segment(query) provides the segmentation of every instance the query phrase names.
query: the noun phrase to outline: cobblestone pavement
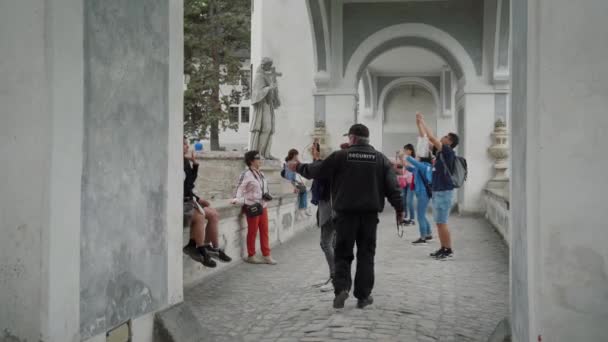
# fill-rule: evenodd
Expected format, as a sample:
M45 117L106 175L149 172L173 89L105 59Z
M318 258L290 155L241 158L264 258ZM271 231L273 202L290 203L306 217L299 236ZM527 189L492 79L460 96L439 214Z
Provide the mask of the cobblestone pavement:
M417 227L406 227L406 239L397 237L392 210L382 216L379 228L376 261L376 284L373 292L374 304L362 310L355 307L356 300L351 296L342 310L332 309L333 293L322 293L311 285L326 280L328 271L319 244L319 229L311 229L273 250L273 255L280 263L276 266L240 264L185 291L185 299L209 334L202 341L470 341L485 341L500 320L508 315L508 251L494 230L482 219L452 216L450 220L455 249L455 257L449 261L432 260L427 254L438 248L438 241L425 246L414 246L409 243L417 237Z

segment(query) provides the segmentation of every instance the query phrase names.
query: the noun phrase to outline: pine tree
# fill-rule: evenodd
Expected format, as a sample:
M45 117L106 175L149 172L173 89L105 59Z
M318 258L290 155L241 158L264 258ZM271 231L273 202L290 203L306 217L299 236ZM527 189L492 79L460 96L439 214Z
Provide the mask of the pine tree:
M238 123L229 123L229 109L231 105L240 103L241 99L248 96L248 86L242 92L234 90L229 94L221 94L220 85L229 84L238 84L240 78L243 60L241 51L249 51L250 39L250 0L184 0L184 71L188 85L184 95L184 131L195 136L205 136L208 131L212 150L219 150L219 129L237 129Z

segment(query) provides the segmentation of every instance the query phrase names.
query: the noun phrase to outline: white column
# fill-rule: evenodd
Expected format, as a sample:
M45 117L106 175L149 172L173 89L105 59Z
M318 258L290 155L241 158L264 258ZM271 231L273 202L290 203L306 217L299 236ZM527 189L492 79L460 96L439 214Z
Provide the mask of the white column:
M356 95L354 89L352 93L339 93L329 94L325 96L326 104L326 112L325 116L327 133L329 138L329 144L333 149L337 149L341 143L347 141L342 135L347 132L350 126L355 123L355 117Z
M182 112L183 104L183 57L183 0L169 0L169 49L169 85L168 89L169 95L168 99L169 103L168 138L168 148L167 199L166 217L167 223L167 248L168 262L167 279L168 305L170 306L183 301L183 256L182 252L183 234L182 229L173 229L183 225L183 211L182 206L183 202L182 169L183 158L182 154L183 118Z
M601 0L569 1L513 0L513 50L511 172L512 196L511 299L513 341L573 341L601 341L606 339L606 324L608 320L608 257L606 219L606 199L608 184L605 180L608 160L602 156L608 124L608 54L606 17L608 2Z
M0 310L0 334L9 340L48 341L79 341L79 325L80 220L83 126L83 15L82 0L29 1L3 2L0 6L0 100L2 104L0 119L0 160L7 161L0 170L3 186L0 197Z
M454 83L453 79L454 75L448 67L444 67L441 73L440 81L441 85L440 94L441 101L440 108L440 115L444 117L452 117L454 110Z
M464 116L461 121L464 127L459 127L460 131L460 145L457 149L457 154L464 156L467 160L468 166L468 178L464 185L459 191L459 210L462 212L483 212L482 199L482 193L488 181L493 175L493 162L487 151L488 147L492 144L491 134L494 127L494 93L466 93L461 100L464 107Z

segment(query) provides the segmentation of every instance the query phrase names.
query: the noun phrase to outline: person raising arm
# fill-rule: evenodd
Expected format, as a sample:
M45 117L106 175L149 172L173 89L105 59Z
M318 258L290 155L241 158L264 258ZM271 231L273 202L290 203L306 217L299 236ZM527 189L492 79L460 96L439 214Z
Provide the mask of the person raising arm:
M440 260L445 260L453 255L451 236L448 227L448 217L451 210L453 197L454 185L449 174L449 167L454 164L455 159L454 148L459 144L459 138L457 134L451 132L439 139L433 133L425 122L422 114L418 112L416 115L416 122L421 134L426 135L436 151L436 160L432 174L432 199L434 218L437 225L438 233L441 244L441 248L430 255Z

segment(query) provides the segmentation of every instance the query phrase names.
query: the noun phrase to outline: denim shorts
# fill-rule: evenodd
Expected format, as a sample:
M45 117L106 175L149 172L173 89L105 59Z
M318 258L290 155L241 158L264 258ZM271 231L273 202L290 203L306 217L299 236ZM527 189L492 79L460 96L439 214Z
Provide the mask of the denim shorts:
M436 224L447 224L449 214L451 210L452 204L453 194L453 190L446 191L441 191L433 192L432 195L433 217Z

